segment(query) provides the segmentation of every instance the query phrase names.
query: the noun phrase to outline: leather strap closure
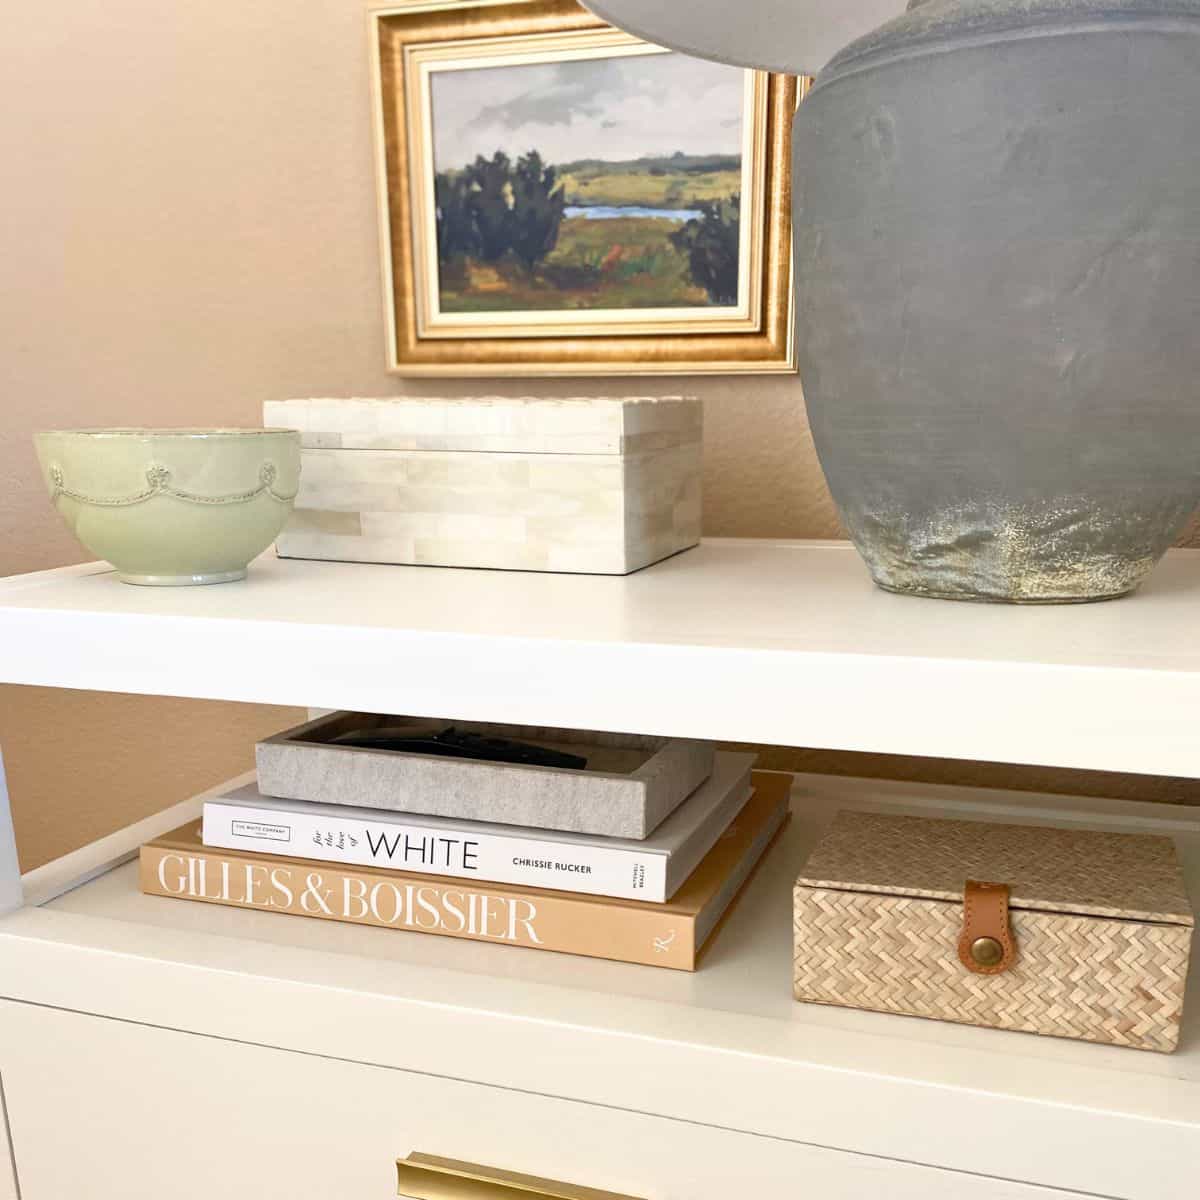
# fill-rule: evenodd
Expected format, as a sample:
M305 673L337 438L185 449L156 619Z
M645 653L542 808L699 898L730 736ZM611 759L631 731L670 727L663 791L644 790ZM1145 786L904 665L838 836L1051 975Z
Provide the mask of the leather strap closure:
M959 959L968 970L976 974L995 975L1006 971L1016 961L1017 949L1009 921L1009 886L1005 884L967 880L964 887L964 921L957 947Z

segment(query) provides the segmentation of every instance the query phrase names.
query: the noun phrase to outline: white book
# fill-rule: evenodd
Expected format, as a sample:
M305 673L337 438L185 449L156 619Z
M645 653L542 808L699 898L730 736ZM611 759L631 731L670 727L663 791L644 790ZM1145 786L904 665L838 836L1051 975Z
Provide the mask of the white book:
M645 840L620 839L525 827L405 814L264 797L253 783L204 804L202 838L206 846L416 872L655 902L668 901L734 820L751 795L752 754L717 753L712 776Z

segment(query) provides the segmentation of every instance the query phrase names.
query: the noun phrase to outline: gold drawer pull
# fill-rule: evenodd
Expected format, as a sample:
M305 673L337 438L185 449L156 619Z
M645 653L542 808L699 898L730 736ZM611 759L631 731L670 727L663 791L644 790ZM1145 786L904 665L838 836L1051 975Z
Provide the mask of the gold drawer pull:
M541 1197L545 1200L638 1200L633 1197L534 1177L420 1153L416 1153L397 1161L398 1195L416 1200L514 1200Z

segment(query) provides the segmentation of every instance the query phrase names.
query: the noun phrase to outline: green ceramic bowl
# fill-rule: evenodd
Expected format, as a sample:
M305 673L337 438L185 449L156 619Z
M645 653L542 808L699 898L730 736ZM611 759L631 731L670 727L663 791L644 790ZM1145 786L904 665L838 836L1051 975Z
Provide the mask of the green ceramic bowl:
M299 484L300 433L279 429L224 429L202 430L97 429L45 432L35 435L37 454L53 503L75 536L93 553L111 563L124 582L148 585L179 585L220 583L244 578L248 563L271 544L287 520Z

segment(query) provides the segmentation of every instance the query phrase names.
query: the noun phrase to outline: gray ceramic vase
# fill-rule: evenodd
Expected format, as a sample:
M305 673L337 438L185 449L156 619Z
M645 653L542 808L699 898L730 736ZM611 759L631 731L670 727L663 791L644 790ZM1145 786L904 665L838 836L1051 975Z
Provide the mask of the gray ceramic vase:
M796 124L798 331L806 401L821 461L846 525L878 584L889 589L928 596L1024 602L1097 601L1131 592L1171 544L1200 498L1200 0L930 0L839 53L822 73Z
M1200 0L925 0L834 55L798 113L795 131L798 343L805 397L822 466L850 534L881 587L924 596L1020 602L1066 602L1113 598L1133 590L1172 543L1200 496ZM695 9L659 0L589 0L598 11L662 41L734 61L807 68L832 34L860 33L888 0L748 0L737 7L701 0Z

